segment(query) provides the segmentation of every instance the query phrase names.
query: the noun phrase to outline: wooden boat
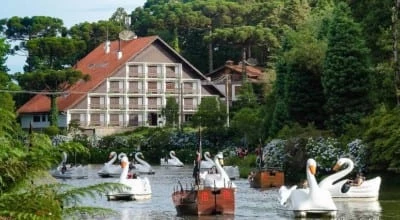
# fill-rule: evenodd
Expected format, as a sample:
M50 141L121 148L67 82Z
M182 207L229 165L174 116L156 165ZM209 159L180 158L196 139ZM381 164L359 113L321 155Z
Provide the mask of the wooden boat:
M182 186L179 182L179 185L181 186L175 187L172 197L173 202L177 211L177 216L190 215L234 215L235 209L235 188L216 188L210 187L202 188L197 186L185 189L184 190Z
M249 175L248 179L251 187L254 188L264 188L279 187L283 185L284 185L284 172L280 170L276 169L261 169L259 170L258 170L254 173Z

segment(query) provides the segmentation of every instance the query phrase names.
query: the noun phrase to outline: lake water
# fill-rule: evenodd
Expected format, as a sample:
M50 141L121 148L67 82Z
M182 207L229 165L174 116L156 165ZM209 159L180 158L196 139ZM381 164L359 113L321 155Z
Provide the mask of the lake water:
M181 220L195 220L199 219L203 220L232 219L238 220L267 219L294 219L293 213L284 209L278 202L278 190L274 189L262 190L250 188L247 179L234 180L237 186L235 205L235 216L204 216L177 217L175 208L171 198L171 193L179 180L184 184L193 182L192 175L192 167L174 168L168 168L157 166L153 166L156 175L148 175L152 188L152 199L144 201L108 201L104 195L97 198L84 198L82 205L109 208L116 211L117 215L109 216L86 217L82 216L78 217L83 219L138 220L168 219ZM349 201L335 201L338 210L337 219L366 219L370 220L381 219L400 219L400 186L386 189L384 184L381 184L380 200L375 202ZM60 182L75 186L85 186L105 182L116 182L117 178L102 178L98 177L96 172L100 169L102 165L89 165L89 175L88 179L78 180L59 180Z

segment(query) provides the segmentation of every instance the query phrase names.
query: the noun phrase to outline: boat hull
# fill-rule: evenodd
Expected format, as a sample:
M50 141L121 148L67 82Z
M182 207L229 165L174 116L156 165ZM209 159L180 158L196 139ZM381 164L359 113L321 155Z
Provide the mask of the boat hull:
M272 170L259 170L251 177L249 177L249 182L251 187L254 188L264 188L279 187L283 185L284 185L284 172L280 171Z
M173 192L172 197L178 216L189 215L234 215L235 209L235 189L231 188L222 188L218 189L210 188L203 188L205 189L191 190L177 190Z
M147 194L140 194L122 193L114 193L110 194L106 194L108 202L109 201L126 200L145 200L150 199L152 194L151 193Z

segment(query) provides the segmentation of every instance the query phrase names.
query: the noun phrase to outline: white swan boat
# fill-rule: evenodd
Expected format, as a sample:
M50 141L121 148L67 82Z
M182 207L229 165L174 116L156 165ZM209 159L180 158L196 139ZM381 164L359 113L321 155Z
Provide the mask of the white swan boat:
M200 165L200 171L207 171L213 168L214 166L215 168L215 163L213 161L210 157L212 156L210 154L207 150L203 155L205 160L201 160Z
M133 169L131 169L137 173L142 174L155 174L155 172L149 163L148 163L139 157L140 155L143 159L144 157L142 153L143 152L136 152L134 158L135 156L135 161L138 163L133 164Z
M210 154L207 150L204 154L204 156L205 160L202 160L200 166L200 171L208 171L212 169L215 165L214 161L210 158ZM226 173L231 180L235 180L240 178L240 175L238 166L226 166L223 164L221 164ZM223 154L222 153L219 155L223 157ZM222 159L221 161L223 161Z
M118 183L125 185L126 187L125 189L108 192L106 195L108 200L142 200L151 199L152 193L150 182L148 178L144 177L128 178L129 166L129 161L126 155L122 157L121 162L122 171Z
M310 214L315 215L325 215L331 217L335 217L337 212L337 208L328 190L320 189L315 178L316 167L316 163L314 159L308 159L307 162L306 172L309 188L303 189L297 189L296 186L292 187L289 189L283 186L279 189L280 203L284 205L288 210L292 210L296 217L305 217Z
M223 188L236 188L237 186L231 180L226 172L222 167L223 163L223 156L222 152L219 152L214 158L214 163L216 167L217 173L215 174L211 174L206 171L201 173L200 174L200 181L204 187Z
M97 172L100 177L118 177L121 175L122 169L119 165L114 164L117 158L117 153L115 152L110 152L109 157L110 160L108 162L104 163L104 166ZM121 160L123 156L127 156L126 155L125 153L121 153L118 155L118 159Z
M160 160L160 164L161 166L174 167L182 167L185 165L175 156L175 152L171 150L169 154L171 158L166 158L168 157L162 158Z
M337 162L333 169L336 170L340 169L343 165L347 165L347 167L329 176L322 180L319 184L320 188L328 190L331 194L333 198L352 199L360 199L367 200L371 201L378 200L381 181L381 179L379 176L369 180L365 180L359 185L352 185L347 183L349 179L342 179L347 175L353 170L354 164L352 160L348 158L340 158ZM345 186L343 185L348 184Z
M62 156L63 156L62 161L56 168L50 171L50 174L54 177L60 179L83 179L88 178L88 170L87 166L77 165L78 166L73 166L69 164L65 163L67 162L67 153L63 151Z

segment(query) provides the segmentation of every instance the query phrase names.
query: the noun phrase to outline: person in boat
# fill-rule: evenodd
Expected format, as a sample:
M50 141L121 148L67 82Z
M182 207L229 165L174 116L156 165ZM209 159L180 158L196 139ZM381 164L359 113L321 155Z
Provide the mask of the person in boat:
M302 189L308 188L308 183L307 179L303 179L305 180L302 180L298 186L298 188L304 188Z
M195 180L195 185L199 185L200 183L200 169L201 155L199 151L196 151L195 165L193 171L193 177Z
M361 173L358 173L355 178L351 183L352 186L359 186L364 182L365 178Z
M248 176L248 181L253 181L254 179L254 177L256 173L253 171L251 171Z

